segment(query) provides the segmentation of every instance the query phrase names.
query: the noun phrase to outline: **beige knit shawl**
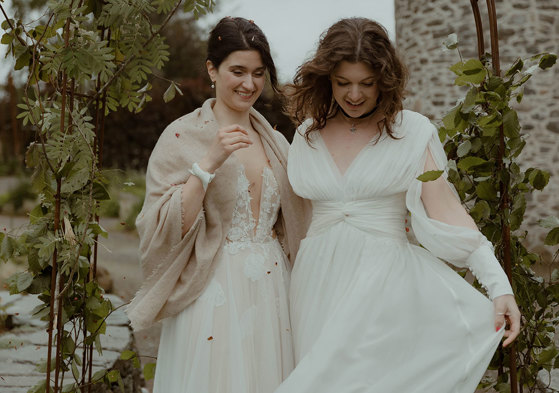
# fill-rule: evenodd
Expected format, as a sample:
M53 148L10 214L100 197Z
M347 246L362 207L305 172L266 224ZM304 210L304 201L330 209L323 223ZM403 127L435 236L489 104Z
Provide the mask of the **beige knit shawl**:
M240 163L235 156L230 156L216 172L216 176L208 188L203 203L203 208L186 236L181 237L181 196L182 186L190 175L188 169L204 156L218 129L218 125L212 110L214 99L205 101L202 107L174 121L162 133L151 155L146 175L146 196L142 210L137 219L136 224L140 238L140 259L144 280L140 289L127 308L127 313L134 329L141 330L162 319L179 313L195 300L201 294L213 272L215 260L219 258L229 229L236 200L236 186ZM295 195L288 181L286 172L287 156L289 145L281 133L274 130L262 115L252 108L250 114L251 123L260 136L280 191L281 205L275 228L284 249L290 260L294 261L299 244L306 231L310 212L307 203Z

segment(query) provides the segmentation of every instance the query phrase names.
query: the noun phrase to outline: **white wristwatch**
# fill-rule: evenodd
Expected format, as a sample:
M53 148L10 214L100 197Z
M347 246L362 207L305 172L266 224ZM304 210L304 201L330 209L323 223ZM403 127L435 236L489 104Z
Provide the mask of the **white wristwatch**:
M204 190L205 191L206 191L209 184L213 179L215 177L215 173L209 173L200 168L199 164L196 162L194 163L193 163L192 167L189 171L191 174L199 178L202 183Z

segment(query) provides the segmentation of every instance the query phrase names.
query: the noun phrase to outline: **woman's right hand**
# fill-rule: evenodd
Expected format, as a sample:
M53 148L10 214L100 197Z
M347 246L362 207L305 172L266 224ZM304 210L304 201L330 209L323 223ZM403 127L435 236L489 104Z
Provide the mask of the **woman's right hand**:
M248 132L240 126L236 124L220 128L217 134L205 157L198 163L201 169L210 173L214 173L234 151L248 147L252 144Z

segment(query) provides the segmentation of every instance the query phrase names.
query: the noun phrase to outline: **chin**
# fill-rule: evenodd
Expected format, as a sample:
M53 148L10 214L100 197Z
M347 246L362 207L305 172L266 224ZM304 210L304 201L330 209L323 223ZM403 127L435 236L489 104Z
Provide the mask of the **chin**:
M232 105L232 109L233 108L239 112L244 112L250 110L254 103L253 101L249 102L237 102Z

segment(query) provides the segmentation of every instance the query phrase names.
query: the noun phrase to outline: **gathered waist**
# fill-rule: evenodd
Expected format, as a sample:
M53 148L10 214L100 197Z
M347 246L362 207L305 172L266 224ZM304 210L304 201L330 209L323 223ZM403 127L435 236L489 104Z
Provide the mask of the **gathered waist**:
M391 195L393 196L366 200L344 201L313 201L313 209L312 220L307 235L308 237L317 235L336 225L343 223L369 234L379 237L389 238L397 240L407 240L405 221L406 213L404 195Z

